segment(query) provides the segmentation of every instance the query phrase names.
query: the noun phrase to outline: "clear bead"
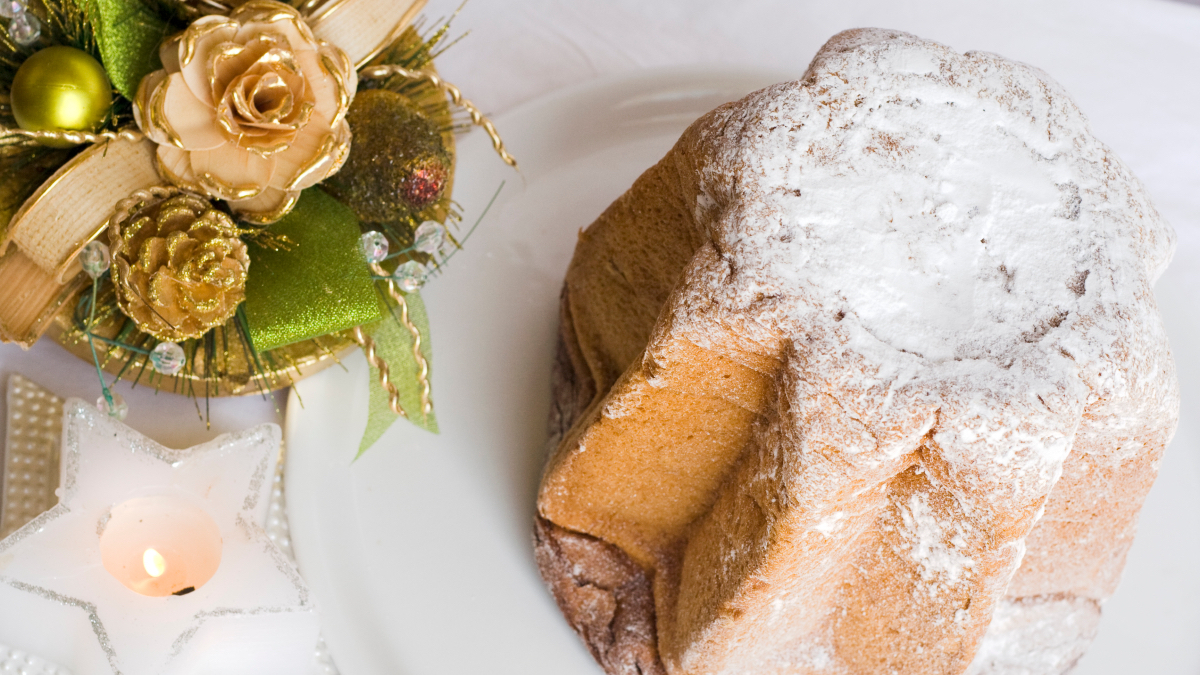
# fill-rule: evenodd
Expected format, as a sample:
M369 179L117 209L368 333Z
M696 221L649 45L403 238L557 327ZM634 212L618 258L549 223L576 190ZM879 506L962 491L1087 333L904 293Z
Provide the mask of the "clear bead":
M105 396L99 397L96 404L98 409L109 416L118 420L123 421L127 416L129 408L123 397L118 394L109 392L112 399L112 404L111 409Z
M419 263L414 261L408 261L398 267L395 271L393 275L394 280L400 288L406 293L411 293L420 289L426 281L428 273L425 267Z
M187 362L184 350L179 344L172 342L162 342L155 346L150 355L150 360L154 368L158 373L169 376L176 375L183 369Z
M38 41L41 36L41 21L34 15L26 11L15 17L10 22L8 31L11 39L20 46L30 46Z
M25 9L24 3L16 0L0 0L0 17L12 19L24 13Z
M389 249L389 243L387 239L381 232L375 231L370 231L362 235L361 240L361 249L364 256L369 264L376 264L382 262L387 256Z
M430 220L422 223L415 231L414 244L414 249L422 253L433 255L438 252L446 238L444 228L440 223Z
M85 272L94 279L98 278L111 268L111 256L108 246L99 241L92 241L83 247L80 254L80 262Z

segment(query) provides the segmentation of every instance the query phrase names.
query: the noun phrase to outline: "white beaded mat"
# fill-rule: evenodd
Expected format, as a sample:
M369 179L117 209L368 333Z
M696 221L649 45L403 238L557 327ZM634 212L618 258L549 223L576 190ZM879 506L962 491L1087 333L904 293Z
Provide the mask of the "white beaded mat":
M0 674L7 675L71 675L70 671L45 661L39 658L0 644Z
M9 377L7 393L7 431L4 452L0 457L3 473L0 477L0 539L6 537L57 503L55 492L59 483L63 400L22 376L14 374ZM276 471L265 532L294 564L294 559L286 514L284 488L284 463L282 455ZM67 669L0 643L0 675L73 675ZM315 648L313 674L318 675L339 675L324 643L321 639Z
M9 377L7 392L8 412L3 474L0 478L3 498L0 502L0 538L4 538L57 503L55 492L59 479L59 463L63 400L43 389L22 376L15 374Z

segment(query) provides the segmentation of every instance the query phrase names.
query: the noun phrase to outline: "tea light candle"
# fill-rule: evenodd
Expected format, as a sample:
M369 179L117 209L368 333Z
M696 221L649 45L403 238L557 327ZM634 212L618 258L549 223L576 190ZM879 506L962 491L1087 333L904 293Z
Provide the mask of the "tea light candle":
M310 671L318 632L316 613L301 577L262 529L279 452L280 429L269 424L181 451L166 449L81 401L70 400L65 404L60 503L0 542L0 644L45 658L78 675L194 675L217 672L227 675L288 675Z
M105 569L126 587L142 595L157 597L187 594L204 585L216 572L220 564L222 544L219 528L203 509L176 497L161 495L130 500L115 507L100 539L100 554Z

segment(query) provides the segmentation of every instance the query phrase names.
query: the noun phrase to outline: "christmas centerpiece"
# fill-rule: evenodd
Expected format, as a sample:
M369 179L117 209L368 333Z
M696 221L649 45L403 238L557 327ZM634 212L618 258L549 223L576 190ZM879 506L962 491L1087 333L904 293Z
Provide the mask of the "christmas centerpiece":
M515 166L489 121L434 71L433 59L444 46L448 21L424 33L412 22L424 0L2 0L0 9L0 265L0 340L28 347L45 335L94 363L101 383L100 409L121 418L126 404L108 386L106 374L197 398L270 392L333 363L347 348L361 347L372 366L372 415L362 446L365 450L399 415L436 431L429 383L430 335L420 290L465 238L455 233L461 218L451 199L454 170L454 133L473 123L489 134L502 160Z

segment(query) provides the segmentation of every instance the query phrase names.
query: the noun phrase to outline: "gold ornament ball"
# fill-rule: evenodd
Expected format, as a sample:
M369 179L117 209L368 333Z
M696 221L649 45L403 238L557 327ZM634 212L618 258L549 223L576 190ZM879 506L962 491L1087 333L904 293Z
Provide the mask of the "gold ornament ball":
M13 115L20 127L29 131L52 130L95 131L109 114L112 105L113 91L105 70L97 60L82 50L64 46L54 46L36 52L20 66L12 82L10 93L10 99ZM67 147L71 145L60 141L42 141L46 146Z

